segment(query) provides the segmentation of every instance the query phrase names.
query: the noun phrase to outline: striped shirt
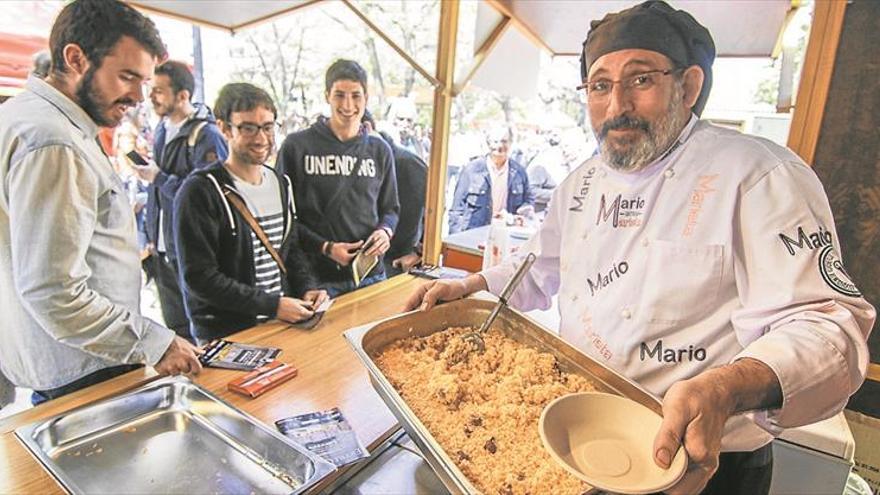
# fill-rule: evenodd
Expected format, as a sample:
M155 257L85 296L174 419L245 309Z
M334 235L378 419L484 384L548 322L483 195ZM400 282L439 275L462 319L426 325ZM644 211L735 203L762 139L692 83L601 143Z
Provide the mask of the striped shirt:
M276 251L280 251L283 238L285 234L283 208L278 179L274 174L264 169L262 173L262 182L257 186L244 181L232 174L236 190L243 196L250 211L264 232ZM276 262L255 233L251 232L256 287L270 294L278 294L283 296L281 279L282 273ZM257 318L258 322L266 321L269 317L261 314Z

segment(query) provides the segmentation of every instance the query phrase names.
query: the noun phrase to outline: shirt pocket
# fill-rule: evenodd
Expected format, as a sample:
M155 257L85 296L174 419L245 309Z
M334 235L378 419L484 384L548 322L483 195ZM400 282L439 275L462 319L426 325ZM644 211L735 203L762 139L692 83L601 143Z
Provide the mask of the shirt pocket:
M516 181L512 184L511 191L511 195L516 196L518 196L517 197L522 195L524 191L524 184L520 181Z
M115 230L127 228L133 219L133 210L124 187L120 180L110 181L107 188L98 200L98 221L101 226L109 230Z
M469 187L465 199L467 206L473 209L479 208L487 205L489 196L488 189L484 190L484 189L482 184L474 184Z
M676 325L694 321L702 317L717 306L723 271L723 245L705 245L654 240L646 247L645 275L640 305L647 317L648 323L654 325Z

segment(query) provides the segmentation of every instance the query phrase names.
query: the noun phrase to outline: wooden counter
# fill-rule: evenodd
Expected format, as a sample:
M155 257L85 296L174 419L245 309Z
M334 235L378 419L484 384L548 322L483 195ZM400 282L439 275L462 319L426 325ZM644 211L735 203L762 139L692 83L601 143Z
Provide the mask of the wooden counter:
M206 368L194 381L229 403L273 427L276 420L299 414L339 407L363 443L370 449L376 447L397 429L397 422L370 384L367 373L342 335L345 330L401 312L406 298L421 281L409 275L401 275L376 285L339 297L314 330L299 330L278 322L265 324L236 334L232 339L241 342L279 347L283 350L280 359L299 368L298 376L255 399L250 399L226 390L226 383L242 372ZM12 432L19 426L63 412L84 404L129 390L156 378L154 372L141 369L46 403L0 422L0 493L64 493L63 489L19 441ZM341 473L337 472L315 489L325 486Z

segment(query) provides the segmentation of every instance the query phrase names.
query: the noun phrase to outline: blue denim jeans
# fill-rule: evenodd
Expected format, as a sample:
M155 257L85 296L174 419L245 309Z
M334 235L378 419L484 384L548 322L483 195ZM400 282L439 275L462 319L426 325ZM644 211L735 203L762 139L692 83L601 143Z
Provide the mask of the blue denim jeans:
M360 286L355 287L353 280L349 280L338 282L332 282L323 284L323 287L327 292L330 298L334 298L338 296L382 281L386 279L385 273L375 274L362 280Z
M87 387L110 379L143 366L139 364L113 366L99 370L58 388L40 391L33 391L31 398L32 405L36 406L45 402L79 390Z

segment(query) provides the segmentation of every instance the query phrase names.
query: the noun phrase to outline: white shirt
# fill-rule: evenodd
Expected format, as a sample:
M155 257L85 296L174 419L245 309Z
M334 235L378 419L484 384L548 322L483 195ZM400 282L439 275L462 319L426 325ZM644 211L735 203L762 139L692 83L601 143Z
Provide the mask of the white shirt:
M509 160L506 159L500 170L495 164L491 156L486 158L486 165L488 169L492 196L492 211L494 216L505 210L507 201L508 192Z
M559 294L561 336L589 356L633 380L661 398L673 383L748 356L767 364L778 376L784 399L781 409L735 416L728 421L722 444L723 451L750 451L765 444L782 429L815 422L837 413L864 379L868 358L867 338L877 313L860 295L840 264L840 248L827 198L815 173L790 151L767 140L720 128L693 118L670 152L643 171L631 174L618 173L594 156L573 172L555 192L542 229L518 253L535 252L539 257L510 302L519 309L549 308L552 295ZM492 292L498 294L519 261L514 259L483 273Z

